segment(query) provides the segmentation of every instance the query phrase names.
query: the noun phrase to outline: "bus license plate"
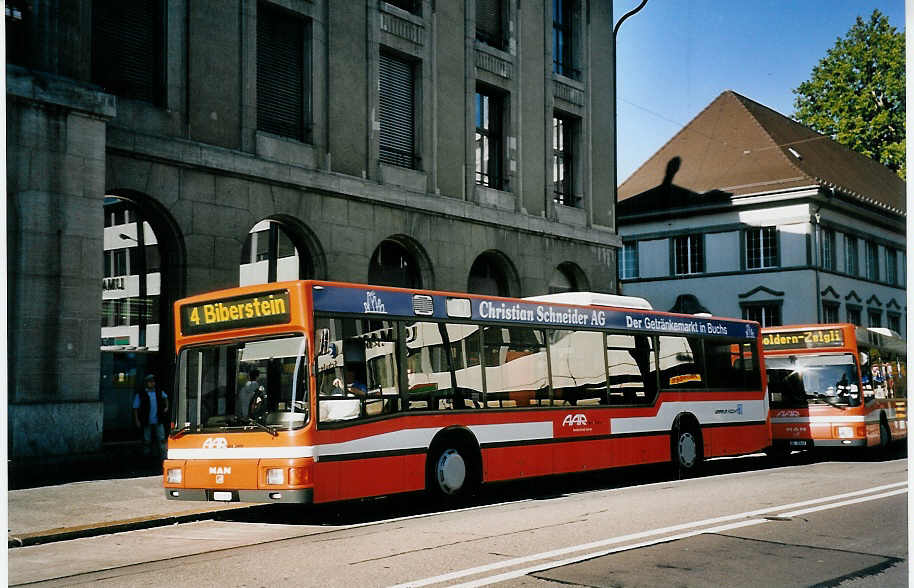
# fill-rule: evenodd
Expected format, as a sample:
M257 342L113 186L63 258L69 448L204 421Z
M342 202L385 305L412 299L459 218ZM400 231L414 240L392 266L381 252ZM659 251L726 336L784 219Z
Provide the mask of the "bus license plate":
M806 441L802 440L791 440L790 443L791 446L799 446L804 447L807 445Z
M220 491L213 491L213 500L218 501L232 501L232 492Z

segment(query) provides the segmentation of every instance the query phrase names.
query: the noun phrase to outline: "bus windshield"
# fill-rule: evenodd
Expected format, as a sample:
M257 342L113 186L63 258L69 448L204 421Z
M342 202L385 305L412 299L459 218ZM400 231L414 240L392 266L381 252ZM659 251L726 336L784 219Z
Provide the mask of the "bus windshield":
M765 361L768 384L772 405L779 407L803 407L813 404L825 404L838 407L859 406L861 402L860 390L857 366L853 354L832 354L830 355L767 357Z
M275 436L279 431L303 427L309 419L307 339L301 335L286 337L198 346L182 350L179 358L176 406L176 426L172 436L190 432L223 431L267 431Z

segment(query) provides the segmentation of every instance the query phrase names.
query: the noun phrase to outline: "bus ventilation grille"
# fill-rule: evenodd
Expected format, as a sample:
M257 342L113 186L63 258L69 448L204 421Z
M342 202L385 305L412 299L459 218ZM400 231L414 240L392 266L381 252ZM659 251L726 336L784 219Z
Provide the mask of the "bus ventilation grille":
M425 316L430 316L434 314L433 298L426 295L413 295L413 310L416 315Z

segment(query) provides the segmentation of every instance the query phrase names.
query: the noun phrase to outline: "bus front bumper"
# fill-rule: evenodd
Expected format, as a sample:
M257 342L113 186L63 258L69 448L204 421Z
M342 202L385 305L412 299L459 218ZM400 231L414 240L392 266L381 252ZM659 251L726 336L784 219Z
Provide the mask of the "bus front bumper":
M165 487L165 497L170 500L178 500L234 503L240 502L253 503L275 503L298 504L308 504L313 502L313 488L297 489L257 490L232 490L218 491L207 489L170 488Z

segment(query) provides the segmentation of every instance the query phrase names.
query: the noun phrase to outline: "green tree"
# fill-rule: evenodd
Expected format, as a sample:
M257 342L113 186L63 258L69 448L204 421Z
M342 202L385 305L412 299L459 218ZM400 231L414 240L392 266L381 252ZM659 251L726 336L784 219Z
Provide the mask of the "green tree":
M905 44L904 33L899 33L878 10L874 11L867 22L859 17L844 38L838 38L835 45L813 69L810 78L793 91L796 96L794 118L803 124L896 171L900 177L905 178Z

